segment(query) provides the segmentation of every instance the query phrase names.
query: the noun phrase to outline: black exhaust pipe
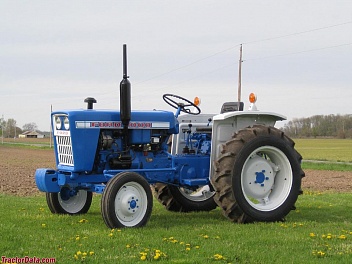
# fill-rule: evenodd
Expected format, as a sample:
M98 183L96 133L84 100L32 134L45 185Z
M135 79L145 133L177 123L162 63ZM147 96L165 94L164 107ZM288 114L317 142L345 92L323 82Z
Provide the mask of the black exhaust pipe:
M128 125L131 118L131 85L128 79L129 77L127 74L127 51L126 44L124 44L123 47L123 78L121 82L120 83L120 116L123 126L128 128Z
M123 78L121 82L120 83L120 118L122 122L123 126L124 149L126 151L127 151L129 142L129 137L128 128L129 122L131 119L131 85L128 79L129 77L127 74L127 48L125 43L123 46Z

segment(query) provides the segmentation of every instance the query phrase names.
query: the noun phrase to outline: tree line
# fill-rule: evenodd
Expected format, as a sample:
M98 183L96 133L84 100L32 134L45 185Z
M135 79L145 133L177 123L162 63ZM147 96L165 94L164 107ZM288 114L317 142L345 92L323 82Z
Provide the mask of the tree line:
M28 123L22 126L22 129L18 127L17 126L17 121L15 120L16 119L10 118L7 120L3 119L5 118L0 118L0 136L2 136L5 138L11 138L18 137L18 135L26 131L39 131L37 130L38 128L35 122Z
M295 118L291 121L290 121L281 128L287 135L294 138L305 137L322 137L347 138L352 138L352 115L334 115L316 115L311 117L305 118Z

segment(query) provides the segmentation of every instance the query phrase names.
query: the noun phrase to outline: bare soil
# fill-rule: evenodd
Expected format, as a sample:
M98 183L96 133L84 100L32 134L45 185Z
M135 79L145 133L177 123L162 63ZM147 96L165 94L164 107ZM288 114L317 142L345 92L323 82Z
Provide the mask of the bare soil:
M53 150L43 149L33 149L0 145L0 193L22 196L30 196L40 194L36 186L34 178L35 170L38 168L55 168L55 158ZM305 170L306 177L303 178L302 183L302 189L312 191L324 192L328 191L333 192L348 192L352 191L352 172L312 170Z

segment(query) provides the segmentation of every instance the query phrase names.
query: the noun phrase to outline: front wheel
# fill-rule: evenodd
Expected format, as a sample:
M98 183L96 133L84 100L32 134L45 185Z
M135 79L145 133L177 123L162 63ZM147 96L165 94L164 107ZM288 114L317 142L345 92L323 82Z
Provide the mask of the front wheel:
M153 204L152 192L148 183L142 176L134 172L122 172L113 177L107 184L103 193L101 201L101 210L103 219L106 225L110 228L139 227L146 225L151 215Z
M91 205L92 199L92 192L84 190L79 190L76 192L64 186L59 193L46 193L46 198L47 204L51 212L55 214L71 214L69 215L83 214L87 213Z
M213 185L216 190L215 200L219 206L223 208L225 215L233 221L241 222L264 221L281 221L293 209L298 196L301 192L301 178L305 176L300 164L302 158L294 149L294 142L286 136L279 129L257 125L256 126L242 130L235 134L234 137L223 146L222 154L215 163L215 173L211 180Z

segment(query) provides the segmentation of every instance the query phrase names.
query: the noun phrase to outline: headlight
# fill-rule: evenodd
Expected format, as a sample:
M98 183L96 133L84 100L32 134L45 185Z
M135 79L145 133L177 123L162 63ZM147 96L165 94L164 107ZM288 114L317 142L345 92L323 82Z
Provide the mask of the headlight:
M55 119L56 129L59 129L57 130L61 129L62 123L60 117L57 116Z
M70 124L69 126L69 121L68 117L65 117L64 120L64 128L67 130L69 130Z

